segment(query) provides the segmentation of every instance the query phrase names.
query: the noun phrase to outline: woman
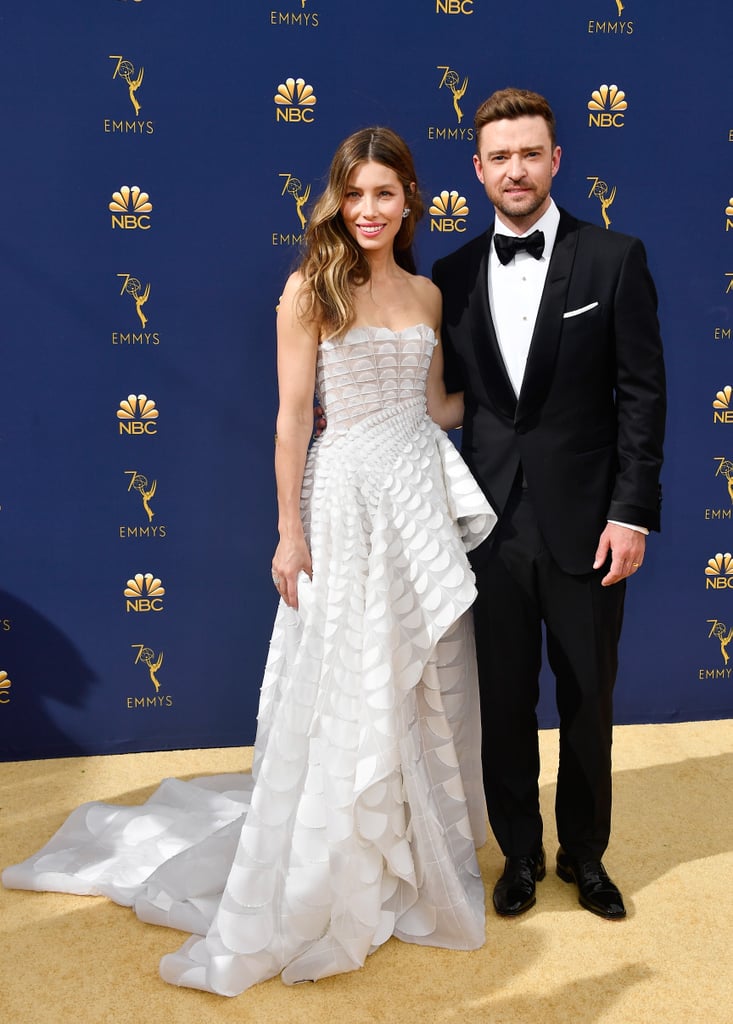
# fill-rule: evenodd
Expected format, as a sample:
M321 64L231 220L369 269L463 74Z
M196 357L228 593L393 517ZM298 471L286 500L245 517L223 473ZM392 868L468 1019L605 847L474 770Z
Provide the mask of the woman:
M467 613L476 592L465 551L484 540L495 516L442 430L461 423L462 396L444 394L439 341L440 295L431 282L414 274L411 242L422 207L410 154L403 140L384 127L359 131L343 142L333 159L327 188L312 213L301 267L286 283L278 314L278 374L280 398L275 458L280 540L272 562L272 578L281 595L262 687L252 780L226 777L183 783L168 779L141 810L88 805L77 810L41 853L4 874L6 885L104 893L133 906L141 918L194 932L179 952L162 958L161 973L167 981L229 995L279 973L288 984L355 969L391 935L419 943L465 949L484 943L484 902L474 848L484 831L473 636ZM310 448L315 383L328 419L327 430Z

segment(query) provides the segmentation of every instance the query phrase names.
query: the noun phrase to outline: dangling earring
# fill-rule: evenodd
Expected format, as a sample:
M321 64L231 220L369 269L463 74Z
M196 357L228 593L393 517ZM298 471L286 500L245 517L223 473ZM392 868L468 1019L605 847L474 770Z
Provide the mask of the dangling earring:
M408 217L410 213L410 209L406 207L403 210L402 215L402 219L406 219Z

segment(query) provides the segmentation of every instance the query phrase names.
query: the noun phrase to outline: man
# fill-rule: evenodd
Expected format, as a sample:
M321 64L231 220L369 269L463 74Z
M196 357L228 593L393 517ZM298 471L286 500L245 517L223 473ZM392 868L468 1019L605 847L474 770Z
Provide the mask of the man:
M538 787L539 763L536 710L543 624L560 717L560 756L557 782L558 876L577 885L581 906L609 920L625 917L623 898L601 864L610 834L612 703L626 579L642 567L647 531L659 529L659 485L665 412L664 371L654 289L641 241L579 221L556 207L549 193L561 159L552 111L543 96L508 88L492 95L476 112L474 166L497 216L489 231L435 264L433 277L444 295L443 341L448 389L466 391L462 454L500 517L493 535L475 554L478 596L474 609L482 709L484 780L490 821L506 863L493 895L495 909L502 916L520 915L536 903L536 882L546 875Z

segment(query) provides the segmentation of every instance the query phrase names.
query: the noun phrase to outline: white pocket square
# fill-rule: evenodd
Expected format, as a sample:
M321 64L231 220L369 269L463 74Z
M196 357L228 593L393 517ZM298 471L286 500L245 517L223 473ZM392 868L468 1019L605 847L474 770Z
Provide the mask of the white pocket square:
M595 301L575 310L568 311L563 314L563 318L566 319L574 317L591 310L599 305L598 301Z

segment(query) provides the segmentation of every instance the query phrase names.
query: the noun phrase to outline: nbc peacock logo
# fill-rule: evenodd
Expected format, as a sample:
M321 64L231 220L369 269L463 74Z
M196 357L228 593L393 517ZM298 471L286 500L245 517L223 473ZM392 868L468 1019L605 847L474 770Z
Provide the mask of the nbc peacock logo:
M469 213L469 209L466 199L455 190L443 190L440 194L433 197L429 210L431 218L430 230L442 233L465 232L466 228L466 219Z
M125 230L150 230L150 219L149 215L153 208L149 194L141 190L139 186L122 185L118 191L114 191L108 207L112 214L111 222L113 229L118 228Z
M704 571L706 579L706 589L720 590L727 589L733 589L733 556L727 552L725 553L716 553L713 557L709 558Z
M153 435L157 433L157 423L159 412L154 401L144 394L130 395L121 401L116 414L119 422L119 435Z
M312 123L314 119L314 108L317 102L313 87L305 82L304 78L287 78L285 82L278 85L274 100L276 107L276 121L284 121L288 123Z
M10 699L11 681L6 670L0 670L0 705L6 704L10 704Z
M126 600L126 611L139 613L158 612L163 611L163 603L162 599L165 594L165 590L160 579L155 577L151 572L139 573L127 581L123 594Z
M718 391L712 403L713 411L713 422L717 424L724 424L729 425L733 423L733 409L731 409L731 399L733 395L733 387L727 384L723 389Z
M589 127L598 127L605 128L612 127L619 128L624 126L624 112L629 108L625 93L614 84L610 85L602 84L599 88L593 91L590 100L587 105L589 112Z

